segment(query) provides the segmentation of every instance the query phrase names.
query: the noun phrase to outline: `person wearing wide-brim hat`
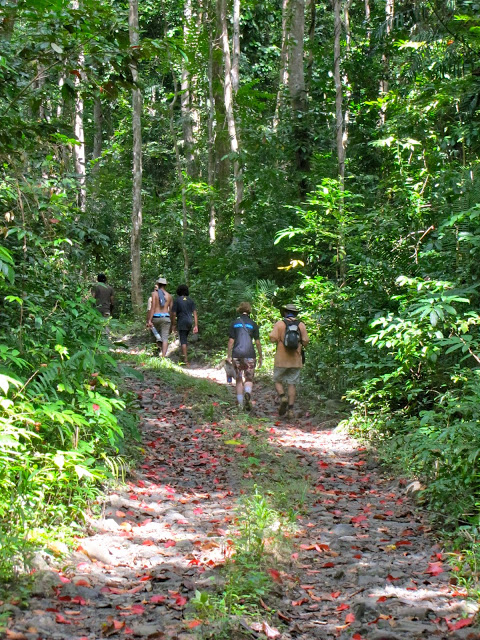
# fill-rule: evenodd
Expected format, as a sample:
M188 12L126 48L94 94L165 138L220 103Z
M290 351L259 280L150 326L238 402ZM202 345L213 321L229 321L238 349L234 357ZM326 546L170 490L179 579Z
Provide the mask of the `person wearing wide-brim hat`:
M161 338L161 348L158 339L157 344L161 352L162 357L166 356L168 345L168 337L171 330L171 313L173 301L172 296L166 290L167 281L164 277L158 276L156 283L158 286L158 290L152 292L152 302L147 321L147 327L150 328L154 326Z
M305 325L302 321L296 320L300 311L295 304L286 304L281 309L282 319L275 324L270 335L270 340L277 345L274 363L274 371L273 376L276 390L280 398L279 413L280 417L286 414L288 419L294 418L294 404L296 397L296 387L299 381L301 369L303 365L302 350L308 343L309 339ZM287 394L284 393L287 386Z

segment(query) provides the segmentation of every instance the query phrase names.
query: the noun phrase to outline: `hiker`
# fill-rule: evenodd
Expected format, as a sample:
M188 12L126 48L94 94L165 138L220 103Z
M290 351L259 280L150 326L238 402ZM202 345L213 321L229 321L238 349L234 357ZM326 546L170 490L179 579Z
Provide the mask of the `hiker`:
M186 368L189 366L187 350L188 348L188 335L193 326L193 333L198 334L198 319L195 302L189 296L189 287L185 284L181 284L176 291L176 297L173 303L172 314L172 331L178 330L180 344Z
M158 290L152 292L152 304L148 314L147 327L152 329L153 326L160 336L161 340L157 340L157 345L159 348L161 357L165 357L168 349L168 338L171 328L171 321L170 314L172 306L172 296L166 290L167 280L160 276L157 280Z
M232 363L234 368L236 383L237 404L240 409L244 408L249 411L252 407L251 403L254 374L256 363L256 356L253 342L254 340L258 354L258 362L260 367L262 364L262 350L260 342L258 325L250 318L251 306L249 302L241 302L237 310L239 316L231 323L229 331L228 349L227 362Z
M158 290L158 284L154 284L154 290L153 294L149 296L147 303L147 309L146 322L148 328L148 323L149 313L152 307L153 302L153 296ZM160 335L154 326L151 327L151 332L155 341L160 352L162 347L161 346L162 340Z
M270 334L270 340L277 344L274 365L273 379L280 400L279 411L280 416L287 414L288 419L294 419L294 404L296 397L296 387L299 381L301 369L303 365L303 358L302 349L308 344L309 340L305 325L302 321L296 320L300 310L293 304L288 304L281 308L283 318L275 324ZM287 389L287 395L285 395L285 385Z
M113 311L114 293L113 287L107 284L107 279L105 273L99 273L97 277L97 283L91 288L91 294L95 299L95 305L97 309L102 315L105 318L110 317Z

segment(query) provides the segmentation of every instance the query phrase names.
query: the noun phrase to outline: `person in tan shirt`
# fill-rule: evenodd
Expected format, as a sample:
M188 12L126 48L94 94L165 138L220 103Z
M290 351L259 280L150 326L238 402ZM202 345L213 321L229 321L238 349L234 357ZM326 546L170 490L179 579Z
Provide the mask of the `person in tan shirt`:
M173 301L172 296L165 289L167 282L165 278L159 277L157 280L158 290L152 292L151 296L152 300L152 304L148 313L147 324L147 328L151 328L154 326L161 338L161 356L166 357L168 346L168 337L171 330L171 319L170 314L172 309Z
M287 414L288 419L294 418L294 404L296 397L296 386L299 382L301 369L303 365L302 356L302 348L308 344L309 339L305 325L302 321L296 321L299 310L294 304L287 304L282 309L283 318L275 324L270 334L270 340L277 344L274 362L274 371L273 376L276 390L280 397L279 416ZM294 348L287 348L284 343L287 327L298 333L298 346ZM287 397L285 393L285 385L287 389Z

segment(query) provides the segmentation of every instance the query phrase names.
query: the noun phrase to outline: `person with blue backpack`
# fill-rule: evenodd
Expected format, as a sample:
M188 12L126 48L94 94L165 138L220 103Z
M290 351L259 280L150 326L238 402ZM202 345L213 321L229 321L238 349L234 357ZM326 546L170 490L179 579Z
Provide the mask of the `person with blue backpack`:
M230 324L229 333L227 362L232 364L234 369L236 384L237 406L241 409L252 410L252 395L254 375L256 364L256 355L254 342L258 353L258 365L262 366L262 351L258 326L251 318L251 305L247 302L241 302L237 310L239 316Z
M160 276L157 280L158 290L153 291L151 295L152 299L151 307L148 313L147 324L147 328L154 328L160 337L160 340L157 338L157 345L161 351L159 355L162 357L166 357L168 346L168 337L171 331L171 313L173 301L172 296L166 290L167 280Z
M308 344L309 340L305 324L297 319L300 310L293 304L287 304L281 309L283 318L275 324L270 335L270 340L277 345L274 363L273 378L280 402L279 411L280 416L287 414L287 419L294 419L294 404L296 397L296 387L299 381L301 369L303 365L303 348ZM288 389L285 395L285 385Z

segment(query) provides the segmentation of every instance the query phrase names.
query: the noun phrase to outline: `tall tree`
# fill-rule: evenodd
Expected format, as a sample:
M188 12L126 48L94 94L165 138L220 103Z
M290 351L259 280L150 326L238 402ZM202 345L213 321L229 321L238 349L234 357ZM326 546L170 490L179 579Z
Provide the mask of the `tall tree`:
M231 66L231 61L228 28L226 12L226 0L217 0L222 30L221 31L223 51L224 71L224 99L226 116L230 141L230 150L234 156L233 165L233 169L235 188L234 223L234 227L237 231L243 221L243 199L244 187L243 174L241 164L239 157L239 144L234 111Z
M84 65L85 67L85 55L82 47L77 60L77 68L75 71L75 92L74 115L74 134L76 141L73 151L74 157L75 171L78 177L79 188L78 197L78 206L81 211L85 213L86 205L86 155L85 142L84 119L84 102L82 94L82 82L85 78ZM72 7L80 16L81 5L80 0L73 0Z
M233 0L233 30L232 53L232 89L235 94L239 88L239 75L240 53L240 27L241 5L240 0Z
M134 86L132 92L132 123L133 145L133 162L132 171L133 177L131 231L130 253L131 259L131 295L132 307L136 316L141 314L143 306L143 298L141 280L141 253L142 201L142 128L141 124L142 108L142 95L140 90L138 68L135 54L139 44L138 0L129 0L129 33L131 49L130 69Z

